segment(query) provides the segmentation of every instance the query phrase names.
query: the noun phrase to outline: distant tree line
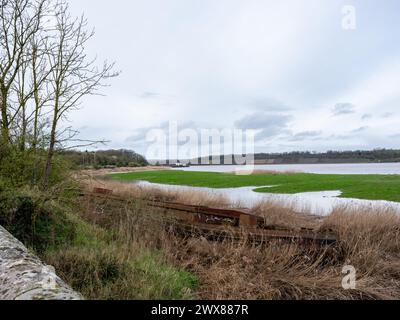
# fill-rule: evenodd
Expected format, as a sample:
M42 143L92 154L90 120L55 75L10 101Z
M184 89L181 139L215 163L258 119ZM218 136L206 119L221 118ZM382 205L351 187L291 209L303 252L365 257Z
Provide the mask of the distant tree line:
M115 150L93 151L80 151L70 150L61 152L60 155L71 162L77 167L82 168L96 168L119 167L140 167L148 165L147 160L141 155L133 151L129 150Z
M268 154L262 153L254 155L256 160L273 160L277 163L305 163L309 162L314 163L332 163L355 162L400 162L400 150L377 149L370 151L329 151L324 153L310 152L300 152L280 153Z
M393 162L400 162L400 150L384 149L377 149L369 151L330 151L322 153L305 151L306 152L299 151L283 153L258 153L254 155L254 157L256 164L301 164L324 163L367 163L380 162L384 163ZM202 164L209 162L211 165L214 158L210 156L205 158L198 158L197 163ZM226 156L220 156L220 164L229 164L225 162ZM193 164L197 162L192 160L190 163ZM228 158L233 159L230 155Z

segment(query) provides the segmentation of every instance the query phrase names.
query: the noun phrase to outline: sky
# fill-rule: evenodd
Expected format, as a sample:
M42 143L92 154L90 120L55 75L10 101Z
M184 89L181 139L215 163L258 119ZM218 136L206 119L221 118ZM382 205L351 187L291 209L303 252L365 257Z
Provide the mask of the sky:
M109 141L106 148L125 148L144 153L147 146L146 133L153 128L166 128L169 121L177 122L180 130L188 128L251 129L256 131L256 152L351 150L383 148L400 148L400 4L397 0L325 0L135 0L69 0L72 12L77 15L84 13L96 34L87 47L89 56L96 56L100 60L115 61L122 75L109 81L110 86L103 90L105 96L85 97L81 110L70 115L70 124L81 132L81 138L95 140L103 139ZM355 11L346 11L349 5Z

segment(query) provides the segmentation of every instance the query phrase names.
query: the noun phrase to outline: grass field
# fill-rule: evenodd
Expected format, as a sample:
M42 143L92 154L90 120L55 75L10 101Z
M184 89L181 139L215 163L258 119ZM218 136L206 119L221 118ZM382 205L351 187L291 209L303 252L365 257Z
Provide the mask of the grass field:
M147 172L141 172L117 174L110 175L112 178L122 181L138 181L138 180L161 184L216 188L234 188L252 186L256 187L255 192L293 194L307 192L330 191L335 191L339 190L343 192L342 198L353 198L369 200L385 200L389 201L400 202L400 176L396 175L327 175L305 174L301 173L297 174L290 173L284 174L267 174L239 175L223 173L197 172L171 171L149 171ZM276 186L272 188L265 188L268 186Z

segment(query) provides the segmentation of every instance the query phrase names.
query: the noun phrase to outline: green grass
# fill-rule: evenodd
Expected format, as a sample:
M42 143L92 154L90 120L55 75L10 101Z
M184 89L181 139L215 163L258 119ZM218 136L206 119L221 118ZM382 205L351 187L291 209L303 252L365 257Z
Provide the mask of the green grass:
M183 268L177 266L169 261L165 253L150 245L129 243L115 229L93 223L81 216L87 208L75 198L75 202L58 200L44 201L45 195L36 190L23 189L6 192L0 192L0 224L8 230L34 252L46 263L55 267L59 276L87 299L94 300L111 300L115 299L128 300L182 300L194 298L199 285L199 279Z
M97 248L83 247L71 247L60 250L47 252L44 260L54 266L61 277L76 290L84 295L85 299L94 300L185 300L194 298L195 292L199 286L199 280L193 275L187 271L167 263L162 253L155 250L141 250L127 257L122 254L120 246L113 244L107 246L101 245Z
M136 298L143 299L154 299L163 300L170 299L175 300L188 299L192 298L192 293L199 288L199 280L192 274L182 269L169 265L164 262L163 255L161 252L153 251L143 251L132 264L136 271L140 276L142 282L141 286L141 290L137 290L137 294Z
M293 194L307 192L330 191L335 191L339 190L343 192L342 198L353 198L369 200L383 200L400 202L400 175L335 175L297 174L262 174L243 176L233 174L202 172L168 171L148 171L146 172L141 172L118 174L111 175L111 178L122 181L147 181L153 183L173 185L180 185L198 187L221 188L233 188L253 186L257 192L274 193ZM264 188L268 186L276 186L272 188Z

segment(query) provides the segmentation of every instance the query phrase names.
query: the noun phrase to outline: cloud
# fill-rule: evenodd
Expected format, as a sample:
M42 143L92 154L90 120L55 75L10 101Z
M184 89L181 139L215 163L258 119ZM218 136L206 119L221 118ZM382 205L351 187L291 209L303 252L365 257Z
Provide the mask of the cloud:
M162 122L161 124L157 126L145 127L134 130L134 131L125 141L137 145L144 146L142 145L147 145L147 135L153 130L162 130L168 135L171 123L169 122ZM178 123L178 132L187 129L192 129L197 130L199 127L195 122L189 121L188 122Z
M372 114L364 114L362 117L362 119L363 121L368 120L373 118Z
M256 98L258 99L254 99L250 102L249 106L257 110L265 112L274 112L291 111L292 109L281 101L271 98Z
M350 132L353 133L361 133L366 131L371 128L367 126L362 126L364 127L361 127Z
M139 94L139 98L144 99L149 99L166 98L170 98L174 96L166 94L165 94L154 92L145 92L140 95Z
M130 144L135 148L142 147L146 145L147 143L146 141L147 133L151 130L156 128L146 127L148 128L139 128L134 131L130 136L125 139L125 142Z
M118 69L124 70L121 76L109 82L113 86L104 89L105 96L87 96L83 102L84 110L71 114L71 124L77 128L88 126L93 129L82 130L85 137L90 139L103 138L111 141L109 148L136 148L136 143L143 143L146 133L151 127L170 120L213 123L210 127L233 127L236 123L243 127L257 127L258 138L276 137L270 145L260 143L258 151L276 151L292 149L324 150L349 147L363 148L388 147L396 142L377 138L397 133L400 73L400 41L392 41L400 27L400 19L395 19L399 9L399 1L392 0L384 7L377 1L363 1L358 4L363 14L376 17L355 32L346 35L340 27L338 1L323 2L318 0L303 1L291 0L285 2L275 1L203 0L200 7L196 1L135 1L115 0L112 5L106 0L96 1L96 7L91 0L69 0L76 16L86 11L90 26L96 27L96 35L87 47L89 57L99 56L99 60L116 61ZM324 141L332 135L349 135L348 141ZM369 124L374 130L356 134L350 131ZM323 131L321 137L311 137L310 132ZM385 119L381 115L394 111L393 118Z
M386 119L391 118L394 116L394 113L388 112L384 114L383 113L382 118Z
M235 123L236 128L244 130L257 130L259 131L255 138L258 140L260 140L277 136L288 131L288 127L291 120L292 120L292 116L283 114L272 114L260 112L258 112L248 115L237 121Z
M293 136L290 140L290 141L297 142L295 141L312 140L316 140L320 138L322 134L322 131L305 131L294 135Z
M333 110L333 115L336 116L347 115L356 113L355 112L355 107L353 104L349 103L339 103L337 104L336 104Z

